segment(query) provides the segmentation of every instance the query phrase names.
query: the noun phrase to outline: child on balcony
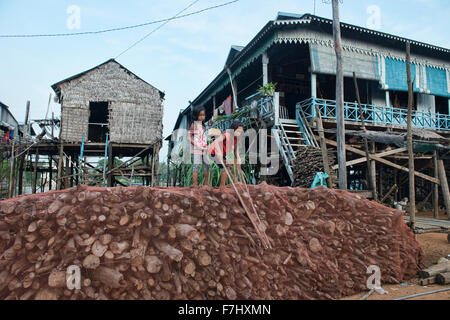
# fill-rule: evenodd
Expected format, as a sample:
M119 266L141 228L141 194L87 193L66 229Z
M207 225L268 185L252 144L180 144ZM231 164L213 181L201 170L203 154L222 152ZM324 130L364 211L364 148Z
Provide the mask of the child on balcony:
M193 158L193 185L198 187L198 173L203 164L204 171L204 175L205 185L209 185L209 162L206 156L207 144L206 129L203 123L204 123L206 115L205 110L203 106L195 111L194 117L195 121L191 125L189 133L187 139L190 142L192 158Z

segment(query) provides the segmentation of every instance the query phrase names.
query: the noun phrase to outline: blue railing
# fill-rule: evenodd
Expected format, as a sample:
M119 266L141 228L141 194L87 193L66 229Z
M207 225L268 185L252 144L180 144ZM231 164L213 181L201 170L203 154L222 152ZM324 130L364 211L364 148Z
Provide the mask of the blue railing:
M363 104L362 106L363 112L363 118L366 123L400 126L407 127L407 117L408 111L404 109ZM450 115L441 114L427 113L423 111L413 111L412 116L412 123L414 127L435 130L441 130L450 131ZM316 105L323 119L336 119L336 102L333 100L328 100L311 98L297 104L297 110L302 109L306 118L315 118L316 114ZM361 115L357 103L344 102L344 109L345 121L361 122Z
M233 122L237 120L245 124L248 124L250 120L250 117L256 117L255 107L258 109L260 116L264 119L268 117L273 116L273 97L261 97L259 93L257 93L245 99L244 106L240 107L237 115L233 115L227 116L224 120L223 118L215 121L212 125L212 127L225 131L230 127ZM239 115L240 112L243 115Z

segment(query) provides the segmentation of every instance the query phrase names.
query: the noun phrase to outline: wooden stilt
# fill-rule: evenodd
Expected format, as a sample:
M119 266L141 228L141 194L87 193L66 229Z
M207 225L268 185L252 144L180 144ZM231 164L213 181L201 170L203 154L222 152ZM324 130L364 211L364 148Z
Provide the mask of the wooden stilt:
M414 164L414 155L412 137L412 125L413 91L413 87L411 77L411 67L410 48L410 44L408 41L406 44L406 61L408 93L408 105L407 128L407 133L408 155L409 177L409 190L410 226L413 230L415 227L415 177L414 173L415 169Z
M378 193L380 196L380 198L383 194L384 190L383 191L384 179L384 170L383 166L379 166L379 171L378 169L379 175L379 189Z
M109 143L108 146L108 166L107 179L107 183L108 187L112 187L113 185L113 167L114 163L113 152L112 143Z
M23 193L23 174L24 170L25 154L24 154L20 156L19 164L19 168L18 185L18 195L22 195Z
M154 178L155 162L155 151L153 148L152 153L152 161L151 182L151 183L152 188L155 184L154 183Z
M433 193L433 197L432 202L433 200L433 206L434 218L437 219L439 218L439 187L436 183L432 183ZM438 158L437 160L437 151L434 151L433 156L433 161L434 177L439 180Z
M79 157L78 155L75 159L76 166L76 170L75 181L76 185L79 185L79 179L80 175L79 168Z
M343 60L343 50L341 44L341 33L339 13L339 0L332 0L333 16L333 31L334 45L336 57L336 107L337 141L338 159L339 171L338 169L339 188L346 191L348 187L347 178L345 139L344 104L344 83Z
M153 167L154 172L155 182L153 185L154 186L159 186L159 159L160 145L158 142L155 147L154 158L155 156L154 165L154 169Z
M374 160L370 160L370 166L369 171L370 169L369 177L371 180L371 186L374 193L374 199L377 192L377 188L376 169L376 161ZM371 142L371 153L374 154L376 153L376 146L375 142Z
M443 160L439 160L437 161L438 165L438 170L440 181L440 185L441 185L444 202L446 207L447 215L447 216L450 221L450 194L449 189L448 182L445 169L444 162Z
M51 135L53 141L54 138L54 120L55 122L54 116L54 112L52 112L52 120L51 131Z
M67 154L66 156L66 160L64 173L65 177L64 182L64 189L69 188L69 184L70 166L70 158Z
M44 192L45 186L45 182L43 173L41 171L40 180L40 192Z
M14 184L13 182L14 178L14 174L15 156L14 158L15 150L15 141L13 140L11 148L10 167L10 172L9 187L8 198L12 198L14 193L14 187L13 189Z
M364 137L364 148L366 155L367 170L367 174L369 182L370 187L373 193L373 197L374 201L378 201L378 197L376 187L376 175L374 175L374 173L371 169L369 150L368 143L368 139ZM355 72L353 72L353 77L355 89L361 121L363 131L366 131L366 129L363 110L362 107L360 98L359 89ZM382 185L381 180L380 178L380 186Z
M74 183L74 165L73 161L71 161L70 162L70 187L73 187ZM70 157L71 159L72 160L72 156Z
M398 186L399 185L398 178L398 170L395 170L394 180L394 184ZM399 199L399 188L397 188L394 195L394 199L397 203Z
M49 190L52 190L53 185L52 187L53 171L53 159L52 155L49 155Z
M330 188L335 188L335 185L333 179L328 156L328 150L326 145L323 124L321 114L318 107L316 105L316 115L317 131L319 135L320 147L321 147L322 159L324 167L325 172L328 176L328 184Z
M33 168L32 193L35 194L37 190L37 167L39 159L39 149L37 148L36 150L34 166Z
M63 146L62 141L59 146L59 157L58 161L57 178L57 190L61 190L62 180L62 175L63 157Z
M7 192L7 190L3 190L3 179L4 181L3 172L3 152L0 152L0 199L3 199L3 195Z
M168 156L167 163L167 187L169 187L170 179L170 159Z

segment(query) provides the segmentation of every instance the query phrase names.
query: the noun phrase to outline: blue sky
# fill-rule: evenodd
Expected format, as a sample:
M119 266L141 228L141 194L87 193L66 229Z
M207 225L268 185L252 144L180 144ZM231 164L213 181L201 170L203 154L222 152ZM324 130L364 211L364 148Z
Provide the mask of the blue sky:
M241 0L234 4L197 15L171 22L119 58L119 62L145 80L166 93L164 112L164 136L170 134L179 111L188 105L188 100L193 100L222 69L231 45L246 45L268 21L275 18L277 12L314 13L314 0ZM0 39L0 101L8 105L19 122L24 121L26 100L31 100L31 118L45 118L49 94L53 83L90 68L116 56L155 27L151 25L143 28L97 35L54 38ZM171 17L189 4L193 0L129 0L125 1L111 0L43 0L39 1L11 0L0 0L0 34L61 33L95 30L136 24ZM375 29L444 47L450 48L450 2L446 0L343 0L341 8L341 21L366 27L370 16L367 9L375 4L380 10L380 23ZM76 4L81 10L81 25L79 30L69 30L66 24L69 15L66 8ZM316 0L316 15L331 18L331 5ZM188 12L223 3L228 0L200 0ZM59 105L52 102L49 111L59 115ZM160 158L166 157L165 147Z

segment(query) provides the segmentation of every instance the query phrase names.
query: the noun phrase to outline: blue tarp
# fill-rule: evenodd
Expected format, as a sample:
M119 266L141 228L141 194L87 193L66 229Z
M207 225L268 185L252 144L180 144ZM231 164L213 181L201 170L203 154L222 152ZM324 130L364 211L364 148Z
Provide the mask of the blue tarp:
M433 95L441 96L450 98L450 93L448 92L448 88L446 71L442 69L435 68L427 66L426 68L427 86L428 90L430 90Z
M385 58L386 74L386 84L389 90L404 91L408 91L406 69L406 62L404 61L394 59L390 58ZM411 76L412 80L416 79L416 67L414 63L411 63ZM414 91L419 93L419 89L414 86Z
M414 92L431 94L432 95L446 97L450 98L450 94L448 90L446 71L444 69L440 69L429 66L417 65L411 62L411 77L414 84L413 88ZM388 90L404 91L408 91L406 69L406 61L385 57L385 82ZM382 76L380 75L380 81L382 81ZM377 63L380 63L379 59Z

